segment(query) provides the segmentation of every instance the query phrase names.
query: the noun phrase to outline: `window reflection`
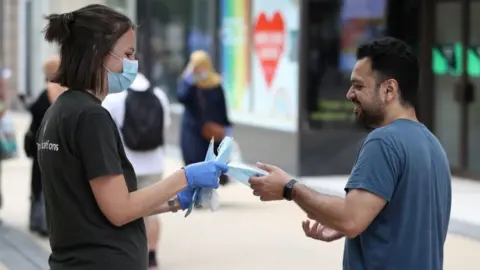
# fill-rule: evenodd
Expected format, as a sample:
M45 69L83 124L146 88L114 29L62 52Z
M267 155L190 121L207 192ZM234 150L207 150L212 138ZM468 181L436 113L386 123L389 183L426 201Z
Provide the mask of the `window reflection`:
M142 60L145 67L146 74L154 85L161 87L167 94L171 102L176 102L177 82L185 66L188 61L188 57L191 51L200 49L208 51L215 60L215 48L213 40L214 34L216 30L216 19L215 8L216 0L137 0L137 19L139 26L137 30L137 36L139 52L142 56ZM127 1L125 0L115 0L118 1Z
M145 64L149 78L153 84L160 87L165 91L172 102L176 102L177 81L187 60L188 53L186 43L187 31L189 19L191 0L138 0L138 19L140 27L138 29L139 48L143 51ZM149 27L145 27L146 23Z
M193 4L192 15L192 22L188 38L188 45L190 53L196 50L202 50L207 51L211 56L213 60L215 52L214 42L216 16L215 11L214 4L215 6L215 0L195 0L191 3Z
M336 127L353 127L354 117L352 110L352 104L344 97L350 86L349 80L351 72L356 61L356 48L362 43L377 37L383 36L385 27L385 12L386 0L346 0L342 1L335 1L311 3L308 9L308 57L307 96L306 94L308 122L311 128Z

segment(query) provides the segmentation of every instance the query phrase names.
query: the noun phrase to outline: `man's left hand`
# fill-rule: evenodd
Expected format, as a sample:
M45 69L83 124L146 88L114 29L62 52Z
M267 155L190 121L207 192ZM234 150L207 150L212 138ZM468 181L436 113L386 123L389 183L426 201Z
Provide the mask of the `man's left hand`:
M289 175L281 169L275 166L261 163L257 163L257 167L269 173L266 176L252 177L249 179L250 187L254 190L252 195L258 196L263 201L267 201L282 200L284 199L283 195L285 186L291 179Z

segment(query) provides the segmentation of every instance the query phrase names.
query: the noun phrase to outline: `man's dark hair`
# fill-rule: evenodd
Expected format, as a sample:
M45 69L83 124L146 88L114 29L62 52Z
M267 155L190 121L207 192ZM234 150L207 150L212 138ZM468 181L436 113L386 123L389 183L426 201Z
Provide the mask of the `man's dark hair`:
M104 65L104 58L111 51L118 39L122 36L129 30L134 28L132 21L126 16L106 6L96 4L87 6L69 13L59 14L52 14L45 17L48 21L48 25L44 28L45 38L48 42L57 42L60 46L60 51L61 61L59 69L51 81L71 89L80 90L92 90L96 93L105 91L106 75L107 74Z
M369 58L371 62L372 70L377 73L379 82L391 78L397 80L401 97L402 105L409 105L415 107L417 103L417 94L419 85L419 64L418 59L409 46L403 41L390 37L383 37L385 38L376 39L358 47L356 56L358 61L364 58Z

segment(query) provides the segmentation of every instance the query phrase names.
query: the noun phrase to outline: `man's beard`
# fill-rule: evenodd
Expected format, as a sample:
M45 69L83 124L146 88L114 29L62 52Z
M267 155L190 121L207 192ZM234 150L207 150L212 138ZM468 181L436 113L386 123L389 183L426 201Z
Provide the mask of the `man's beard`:
M370 131L381 125L384 120L384 115L383 108L380 103L376 103L375 106L376 105L374 109L369 108L367 109L363 109L360 103L358 103L359 107L358 110L359 110L356 114L356 121L358 125L362 128L364 128Z

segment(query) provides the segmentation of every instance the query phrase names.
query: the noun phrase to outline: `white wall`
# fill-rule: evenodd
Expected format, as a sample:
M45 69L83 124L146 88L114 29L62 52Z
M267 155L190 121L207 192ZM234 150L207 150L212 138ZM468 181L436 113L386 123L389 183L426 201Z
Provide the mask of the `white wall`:
M46 22L43 18L44 15L49 14L50 6L49 0L26 0L31 1L32 7L32 16L33 18L31 28L31 39L33 46L34 44L35 50L31 54L31 66L25 67L30 69L32 77L30 86L33 91L34 95L39 93L44 86L44 77L42 73L42 65L46 58L50 53L51 49L48 43L44 41L44 36L42 31L46 25Z

